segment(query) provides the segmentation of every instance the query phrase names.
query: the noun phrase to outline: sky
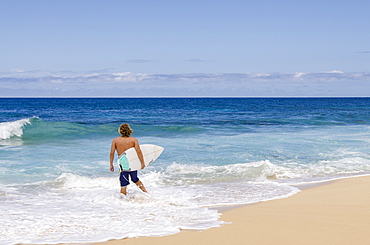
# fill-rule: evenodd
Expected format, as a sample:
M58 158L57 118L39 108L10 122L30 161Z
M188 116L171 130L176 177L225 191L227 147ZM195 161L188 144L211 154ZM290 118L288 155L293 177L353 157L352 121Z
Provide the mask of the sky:
M370 96L370 0L337 1L327 0L294 1L282 0L212 0L190 0L184 1L166 0L0 0L0 97L122 97L201 96L284 97L317 96Z

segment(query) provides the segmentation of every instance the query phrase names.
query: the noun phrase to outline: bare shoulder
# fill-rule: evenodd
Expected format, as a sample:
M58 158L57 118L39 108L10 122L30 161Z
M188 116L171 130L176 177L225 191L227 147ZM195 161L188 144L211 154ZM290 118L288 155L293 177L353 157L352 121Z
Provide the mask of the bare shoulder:
M131 136L128 138L134 141L138 141L137 138Z
M114 143L120 140L120 137L117 137L113 139L112 142Z
M135 144L139 142L138 141L137 138L134 137L130 137L128 138L130 142L135 143Z

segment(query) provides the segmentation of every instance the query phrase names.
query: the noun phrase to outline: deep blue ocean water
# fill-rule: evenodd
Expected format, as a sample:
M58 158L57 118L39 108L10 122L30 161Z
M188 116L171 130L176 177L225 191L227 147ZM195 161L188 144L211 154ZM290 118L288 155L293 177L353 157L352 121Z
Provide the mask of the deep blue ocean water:
M175 233L183 229L206 229L221 225L218 211L209 207L213 206L251 203L290 196L298 192L296 185L366 174L370 174L370 98L129 98L125 99L109 98L50 99L46 98L2 98L0 102L0 205L0 244L35 243L88 242L142 236L157 236ZM119 136L117 130L121 123L129 123L141 144L158 144L166 149L156 162L138 173L150 193L144 195L133 185L129 186L127 198L119 194L118 173L109 172L109 151L112 138Z

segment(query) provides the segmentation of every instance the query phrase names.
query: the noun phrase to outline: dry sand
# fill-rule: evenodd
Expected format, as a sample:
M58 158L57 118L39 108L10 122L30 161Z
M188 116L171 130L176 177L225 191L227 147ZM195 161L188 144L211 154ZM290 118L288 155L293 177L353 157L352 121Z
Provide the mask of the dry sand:
M306 245L333 245L357 245L370 245L370 176L366 176L334 181L327 184L306 189L291 197L287 198L258 203L224 211L221 220L232 223L225 224L220 227L202 231L186 231L163 237L151 237L135 238L105 242L95 244L104 245L186 245L231 245L235 244L240 245L248 244L255 245L261 244L266 245Z

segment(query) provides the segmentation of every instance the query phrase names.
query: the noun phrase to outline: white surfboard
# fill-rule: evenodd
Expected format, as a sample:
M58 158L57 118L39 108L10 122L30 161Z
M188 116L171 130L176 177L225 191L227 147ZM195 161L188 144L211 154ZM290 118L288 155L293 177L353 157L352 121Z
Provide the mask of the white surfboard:
M134 149L133 147L125 151L126 155L126 158L118 158L118 165L121 165L123 169L124 170L128 171L132 171L141 169L141 164L140 160L137 155L135 148ZM156 160L160 155L163 152L164 148L156 145L150 144L142 144L144 145L140 145L141 150L144 158L145 166L147 166Z

